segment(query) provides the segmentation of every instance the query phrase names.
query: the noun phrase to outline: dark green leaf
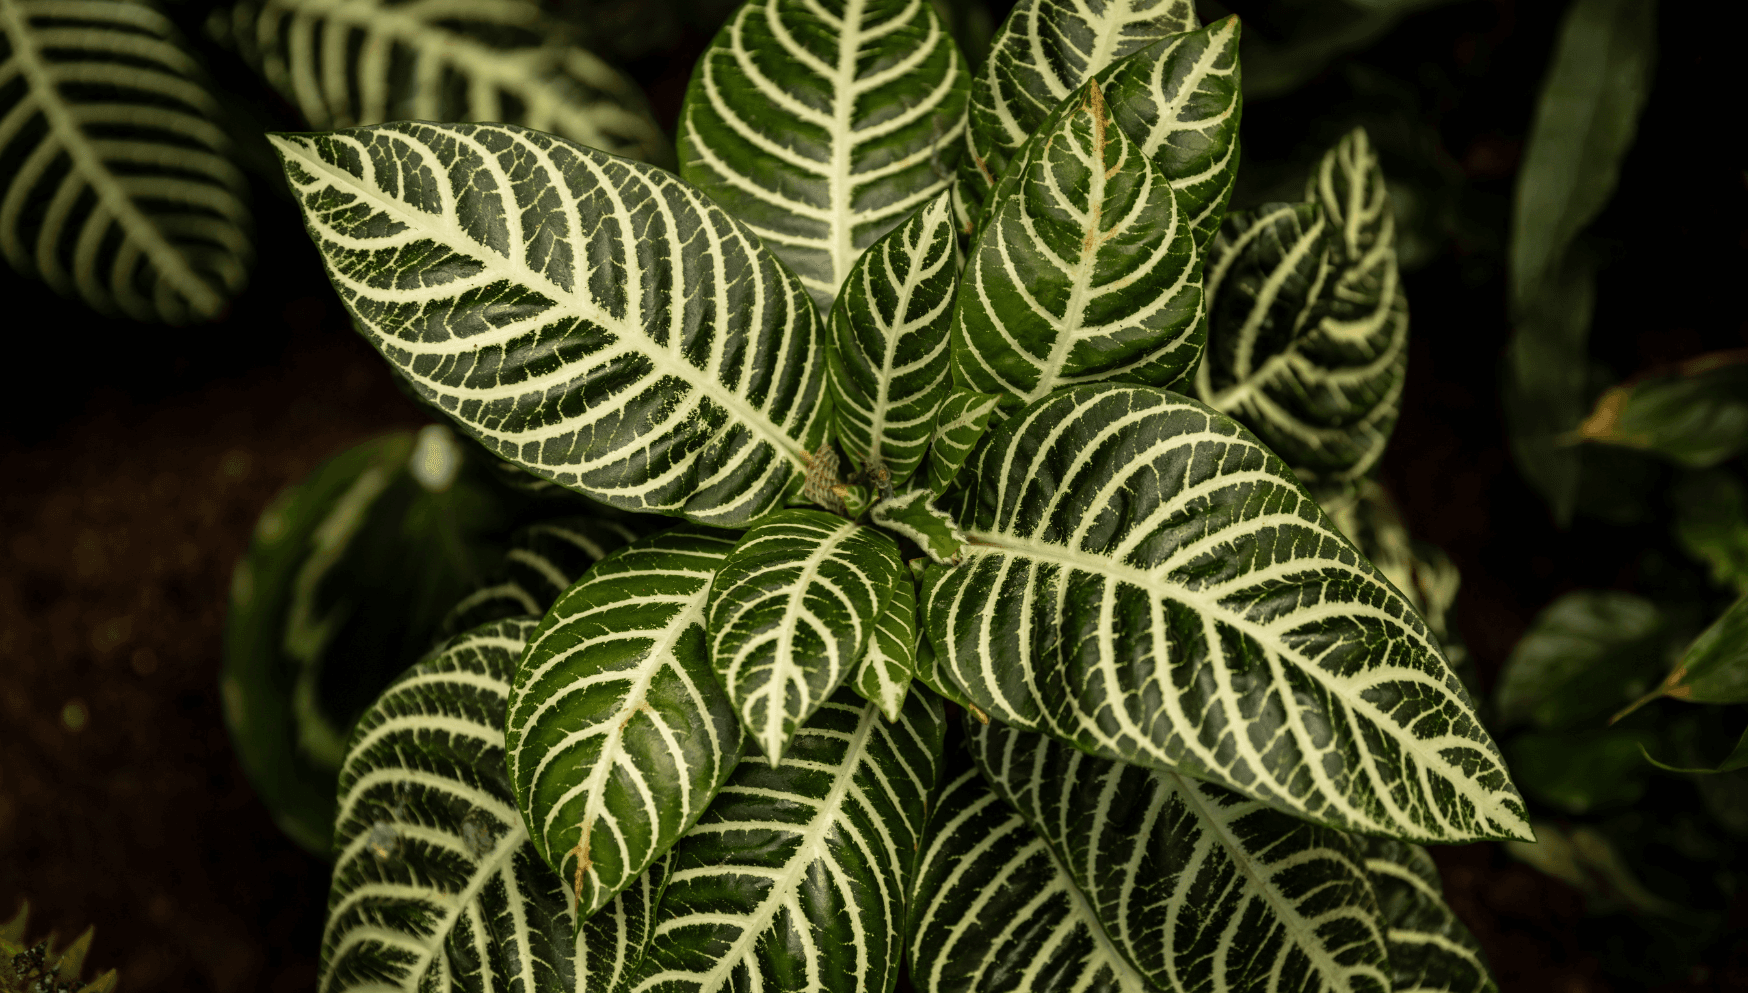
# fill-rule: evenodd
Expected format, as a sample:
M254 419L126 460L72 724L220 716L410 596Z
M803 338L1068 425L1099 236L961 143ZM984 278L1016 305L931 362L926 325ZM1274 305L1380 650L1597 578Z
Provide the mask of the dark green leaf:
M959 564L964 537L949 515L933 506L931 493L925 490L915 490L878 503L871 516L872 523L910 540L938 564Z
M1489 973L1479 943L1445 903L1439 870L1424 848L1390 839L1364 838L1366 870L1388 931L1388 947L1393 990L1405 993L1494 993L1499 989Z
M1720 470L1682 475L1671 490L1670 497L1674 507L1674 531L1683 548L1696 559L1709 565L1713 583L1748 594L1748 493L1736 475Z
M1516 779L1528 796L1567 814L1587 814L1631 804L1643 795L1650 770L1641 751L1656 742L1655 735L1638 729L1609 728L1580 731L1527 731L1508 739L1505 750Z
M986 430L999 405L1001 395L980 393L956 387L939 408L928 455L926 488L933 496L939 496L949 488L968 454Z
M1722 353L1692 361L1676 374L1644 379L1605 391L1591 415L1577 430L1584 440L1647 450L1690 468L1709 468L1733 457L1748 447L1748 352Z
M914 674L917 637L915 587L910 575L899 575L890 597L880 615L867 648L850 683L857 694L878 706L889 721L898 721Z
M493 620L545 614L555 600L601 557L638 537L638 529L629 523L568 516L544 521L512 532L499 574L454 604L439 628L445 638Z
M1653 603L1633 594L1611 591L1577 591L1565 595L1543 610L1507 659L1494 695L1501 726L1528 724L1547 730L1571 729L1611 714L1652 686L1666 666L1670 643L1670 625Z

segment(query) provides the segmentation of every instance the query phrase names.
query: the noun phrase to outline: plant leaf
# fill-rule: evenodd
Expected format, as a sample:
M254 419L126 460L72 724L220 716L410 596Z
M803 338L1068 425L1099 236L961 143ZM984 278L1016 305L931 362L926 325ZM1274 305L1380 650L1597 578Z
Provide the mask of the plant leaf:
M951 508L968 539L965 566L931 569L922 597L923 623L947 677L993 718L1022 729L1042 731L1092 753L1210 780L1295 814L1330 826L1444 841L1520 836L1527 830L1522 802L1510 784L1503 762L1420 618L1333 527L1285 466L1235 422L1192 400L1156 389L1105 385L1077 387L1021 410L985 439L968 464L966 486Z
M1707 775L1732 772L1748 768L1748 730L1745 730L1730 753L1714 768L1677 767L1662 762L1651 756L1649 752L1641 747L1641 753L1647 762L1660 769L1671 772Z
M123 0L86 0L72 7L55 0L0 0L0 79L7 80L0 113L0 252L14 269L106 313L174 324L217 318L244 286L253 255L246 183L232 143L217 122L225 116L170 20L152 6Z
M995 184L1039 125L1065 100L1102 69L1166 37L1194 29L1199 25L1190 0L1133 0L1090 6L1061 0L1019 0L992 40L990 52L972 82L965 152L959 161L956 197L966 204L967 217L974 221L981 214Z
M1667 677L1651 696L1665 696L1696 703L1719 704L1748 703L1748 594L1734 603L1719 617L1688 647ZM1632 706L1636 707L1646 701L1642 700Z
M1710 354L1687 362L1673 375L1652 377L1608 389L1598 401L1594 412L1577 429L1581 439L1647 450L1690 468L1709 468L1734 457L1748 446L1748 350Z
M892 487L904 483L923 461L939 407L951 389L948 338L959 263L948 195L941 193L866 251L852 268L831 312L830 383L837 440L863 472Z
M242 56L318 131L405 121L513 123L613 153L664 166L673 163L673 148L652 116L637 84L581 45L575 31L530 0L469 0L464 8L439 0L242 0L230 9L224 29Z
M892 594L880 614L867 648L851 683L857 694L878 706L889 721L898 722L914 673L917 636L915 586L909 575L899 575L893 587Z
M1729 470L1719 469L1702 472L1684 473L1676 479L1669 493L1673 511L1673 530L1680 545L1693 559L1708 565L1712 583L1748 594L1748 487Z
M932 5L924 0L825 0L748 0L726 23L699 61L681 111L678 142L681 173L748 226L798 274L822 312L827 310L862 252L948 185L971 84L957 49Z
M1115 124L1097 84L1091 81L1046 120L1003 177L971 253L954 314L952 352L956 383L982 392L1004 394L1004 408L1038 399L1061 387L1089 381L1118 381L1168 386L1190 371L1201 354L1204 330L1201 260L1188 222L1166 177Z
M926 471L926 488L934 497L943 494L951 485L965 459L985 431L999 407L1001 395L981 393L956 387L939 408L927 458Z
M896 544L884 534L822 511L792 510L779 513L746 533L721 566L710 589L707 610L710 656L716 673L748 732L775 767L793 733L851 674L864 653L887 600L904 576Z
M1505 751L1517 782L1525 795L1564 814L1587 815L1627 807L1644 797L1650 772L1643 760L1645 746L1658 743L1655 734L1642 728L1606 727L1567 731L1526 730L1506 740Z
M562 881L543 863L518 812L505 766L503 721L515 665L536 622L530 618L495 622L458 637L394 682L358 724L342 769L335 839L337 856L322 943L320 993L391 988L488 993L516 989L529 993L610 989L636 960L651 934L651 913L667 868L660 862L576 933Z
M746 228L670 173L509 125L402 123L333 133L273 138L335 286L363 332L427 401L444 409L495 454L615 507L683 516L708 525L744 525L782 505L803 483L804 457L821 443L830 411L823 397L824 362L819 321L801 286Z
M1365 867L1387 927L1389 956L1394 990L1421 993L1496 993L1498 988L1488 970L1479 943L1445 903L1438 868L1424 848L1403 842L1373 837L1363 839Z
M456 603L439 627L445 638L490 621L513 617L545 615L554 601L600 558L637 538L639 531L626 523L573 516L544 521L519 529L511 535L500 573Z
M1495 690L1498 724L1503 728L1527 724L1546 730L1570 730L1616 711L1654 685L1671 649L1672 625L1653 602L1626 592L1581 590L1566 594L1541 611L1506 661Z
M505 730L509 775L539 854L568 885L569 905L579 920L588 919L664 853L696 821L740 759L741 733L733 708L714 678L705 641L705 603L712 577L733 548L737 535L684 525L637 541L604 558L560 597L532 636L517 673Z
M1394 224L1381 169L1363 129L1355 129L1326 154L1310 179L1306 204L1265 205L1253 213L1230 216L1210 251L1207 280L1210 303L1209 349L1196 378L1197 393L1209 404L1247 424L1306 481L1338 481L1361 478L1381 456L1395 423L1406 368L1408 323L1407 302L1399 283L1394 244Z
M1202 251L1220 227L1239 166L1239 130L1242 108L1239 60L1240 21L1233 14L1205 27L1169 37L1099 73L1111 110L1119 126L1170 181L1193 230L1197 249Z
M911 540L938 565L959 564L964 537L950 517L932 505L932 494L925 490L914 490L881 502L875 506L871 515L872 523Z
M926 811L939 774L945 720L938 701L912 693L897 722L887 723L876 707L843 690L826 703L794 737L788 755L778 768L743 762L701 820L676 847L653 941L630 989L713 993L730 988L747 993L805 988L843 993L878 993L892 988L902 952L907 896Z
M920 993L982 993L986 991L1025 991L1029 993L1160 993L1116 949L1081 892L1043 839L995 791L977 769L961 758L964 750L950 747L949 780L930 818L928 836L916 874L909 932L909 976Z
M986 778L1042 838L1079 889L1116 949L1154 984L1166 989L1288 989L1390 993L1384 924L1363 868L1363 845L1351 835L1304 822L1226 790L1185 776L1094 757L1041 735L991 724L969 727L969 749Z

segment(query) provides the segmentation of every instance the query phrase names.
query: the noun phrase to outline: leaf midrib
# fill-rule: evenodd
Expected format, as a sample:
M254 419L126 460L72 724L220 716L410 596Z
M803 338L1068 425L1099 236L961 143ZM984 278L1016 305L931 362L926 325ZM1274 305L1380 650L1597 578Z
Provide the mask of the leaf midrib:
M223 308L223 298L192 270L187 260L149 220L107 170L95 148L77 124L31 36L31 26L19 0L0 0L0 33L12 40L12 56L17 60L30 92L37 96L37 104L49 124L49 130L72 160L74 170L96 192L98 201L130 240L137 242L158 273L203 316L211 316Z

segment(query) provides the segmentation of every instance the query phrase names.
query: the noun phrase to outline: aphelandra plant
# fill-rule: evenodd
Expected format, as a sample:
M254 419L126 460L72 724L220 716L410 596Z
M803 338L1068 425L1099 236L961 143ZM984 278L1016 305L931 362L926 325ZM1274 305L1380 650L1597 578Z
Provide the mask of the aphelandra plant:
M1344 137L1309 178L1305 201L1225 215L1238 160L1238 21L1199 26L1187 2L1095 8L1022 1L972 75L931 5L920 0L748 0L699 60L681 115L675 174L515 125L404 123L274 138L309 230L356 325L422 399L500 459L615 508L682 519L606 554L538 615L497 618L451 638L386 689L353 729L341 767L321 989L891 991L905 972L916 990L1491 990L1476 944L1444 905L1424 843L1529 837L1523 804L1431 629L1323 511L1306 484L1333 498L1364 484L1394 421L1408 329L1382 172L1362 131Z

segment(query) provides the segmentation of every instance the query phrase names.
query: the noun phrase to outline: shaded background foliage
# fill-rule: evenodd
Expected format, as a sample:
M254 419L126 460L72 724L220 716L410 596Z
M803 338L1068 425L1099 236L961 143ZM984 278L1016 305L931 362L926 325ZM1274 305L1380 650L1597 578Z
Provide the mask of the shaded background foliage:
M254 176L259 258L253 283L222 322L173 330L60 311L40 286L0 272L13 380L1 396L0 613L0 915L28 894L39 929L99 929L91 965L120 968L125 989L294 991L313 987L327 869L279 834L244 778L223 731L216 677L229 573L266 501L328 456L374 433L424 422L365 343L352 333L291 206L262 173ZM1247 96L1238 207L1278 197L1341 132L1363 123L1381 149L1404 225L1404 266L1415 326L1401 421L1380 469L1414 535L1444 548L1464 574L1455 617L1487 687L1537 611L1560 593L1581 587L1658 593L1676 548L1657 509L1594 501L1563 531L1512 465L1496 385L1507 333L1505 257L1513 179L1563 5L1503 0L1366 6L1417 10L1358 24L1348 0L1203 3L1205 20L1233 11L1246 21L1246 76L1280 90ZM1587 236L1601 260L1590 354L1616 379L1748 340L1748 312L1731 289L1748 269L1748 179L1736 116L1742 95L1728 32L1672 2L1661 6L1657 75L1615 197ZM1588 926L1581 895L1482 845L1436 849L1451 904L1486 947L1502 990L1638 989L1605 973L1605 962L1634 954ZM671 6L615 0L556 0L551 7L591 27L599 48L645 85L658 118L671 130L690 67L730 5L721 0L690 0ZM1726 938L1664 989L1748 988L1748 906L1738 897ZM1284 43L1321 24L1347 24L1331 58L1294 62ZM210 64L225 92L258 92L242 65L215 51ZM1584 492L1630 497L1635 475L1601 464L1610 477ZM206 8L188 3L169 12L197 39ZM292 127L290 109L277 105L257 126Z

